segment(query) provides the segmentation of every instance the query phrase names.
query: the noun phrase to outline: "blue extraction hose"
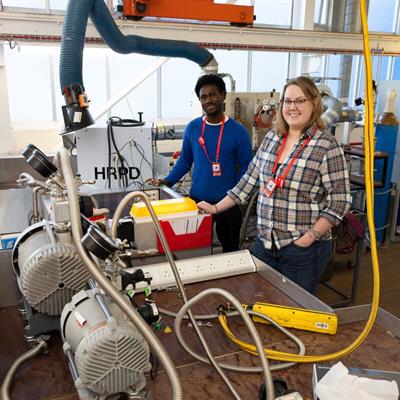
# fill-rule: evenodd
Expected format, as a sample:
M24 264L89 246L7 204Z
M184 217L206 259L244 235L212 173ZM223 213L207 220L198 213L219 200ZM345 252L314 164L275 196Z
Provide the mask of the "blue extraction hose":
M70 0L67 7L62 35L60 62L60 82L62 94L65 87L78 83L84 89L82 74L82 62L85 34L89 16L100 35L109 47L116 52L124 54L137 53L148 55L185 58L195 62L202 68L214 58L210 52L194 43L183 41L144 38L136 35L123 35L114 21L106 5L104 0Z

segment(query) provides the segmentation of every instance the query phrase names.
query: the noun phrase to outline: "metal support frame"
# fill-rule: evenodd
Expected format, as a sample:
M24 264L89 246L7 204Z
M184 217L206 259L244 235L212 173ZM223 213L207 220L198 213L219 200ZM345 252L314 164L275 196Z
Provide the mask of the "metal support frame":
M161 38L175 40L181 40L183 36L187 41L198 43L206 48L269 51L297 52L299 53L346 54L363 55L362 33L354 33L315 31L305 25L306 30L300 29L274 29L258 26L251 28L242 28L213 24L195 24L148 21L135 21L117 20L116 22L120 30L126 35L133 34L151 38ZM64 17L60 15L31 14L4 12L0 14L0 40L9 40L47 43L52 42L61 42L60 28ZM383 48L383 55L399 56L398 36L384 33L370 33L370 45L373 53L377 48ZM86 43L101 46L106 46L91 22L87 27Z
M340 296L343 300L329 305L333 308L343 307L348 306L354 303L356 299L358 289L358 285L361 262L362 253L364 249L364 238L357 238L356 251L354 262L353 273L350 294L347 294L340 291L333 286L326 282L320 282L321 284Z
M112 98L100 109L93 113L93 117L96 122L99 119L109 110L122 99L151 75L156 71L164 64L169 60L169 58L161 57L154 63L142 73L131 82L123 89Z
M0 98L0 140L2 144L1 147L1 153L8 153L12 151L11 123L9 106L9 102L7 86L7 81L6 66L4 54L4 45L0 43L0 86L2 89L2 95Z
M182 7L182 0L160 0L156 1L148 0L123 0L123 12L124 16L139 19L147 16L154 17L171 18L188 20L223 21L235 24L252 25L254 18L254 7L252 6L231 4L227 3L216 3L212 0L185 0L185 6Z

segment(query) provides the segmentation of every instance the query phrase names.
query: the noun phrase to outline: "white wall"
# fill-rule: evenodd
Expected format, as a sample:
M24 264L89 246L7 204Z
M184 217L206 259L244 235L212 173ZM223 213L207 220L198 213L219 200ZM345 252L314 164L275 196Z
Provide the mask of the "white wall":
M44 122L33 125L22 123L13 124L11 137L12 139L10 153L13 154L18 154L25 148L27 144L33 144L48 154L52 153L57 146L62 144L61 136L59 135L60 127L58 122Z

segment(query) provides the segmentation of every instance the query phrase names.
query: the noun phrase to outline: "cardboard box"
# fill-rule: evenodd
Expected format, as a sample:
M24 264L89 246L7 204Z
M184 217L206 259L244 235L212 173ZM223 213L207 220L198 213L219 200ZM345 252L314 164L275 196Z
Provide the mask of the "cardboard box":
M350 375L355 375L359 377L381 380L395 381L400 389L400 372L383 371L359 368L348 368ZM320 399L316 396L315 389L317 382L330 370L330 366L315 364L313 366L313 376L312 380L313 386L313 400L318 400Z

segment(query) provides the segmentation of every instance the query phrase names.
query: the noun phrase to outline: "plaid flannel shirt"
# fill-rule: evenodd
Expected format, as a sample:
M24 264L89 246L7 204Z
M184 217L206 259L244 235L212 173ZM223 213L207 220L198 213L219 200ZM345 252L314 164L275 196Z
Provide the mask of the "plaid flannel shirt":
M317 130L311 126L302 136L285 161L281 164L276 172L276 176L282 175L290 160L307 136L311 136L308 144L299 155L286 177L283 188L277 188L269 198L263 193L263 189L272 177L272 171L282 139L273 129L268 133L249 166L247 171L238 183L228 194L237 204L246 204L255 188L260 188L257 204L257 224L260 236L266 248L270 249L272 245L272 237L278 249L287 245L297 239L310 229L319 218L323 217L335 225L339 224L343 217L349 209L351 202L349 176L343 151L333 135L326 131ZM329 233L323 238L329 238Z

